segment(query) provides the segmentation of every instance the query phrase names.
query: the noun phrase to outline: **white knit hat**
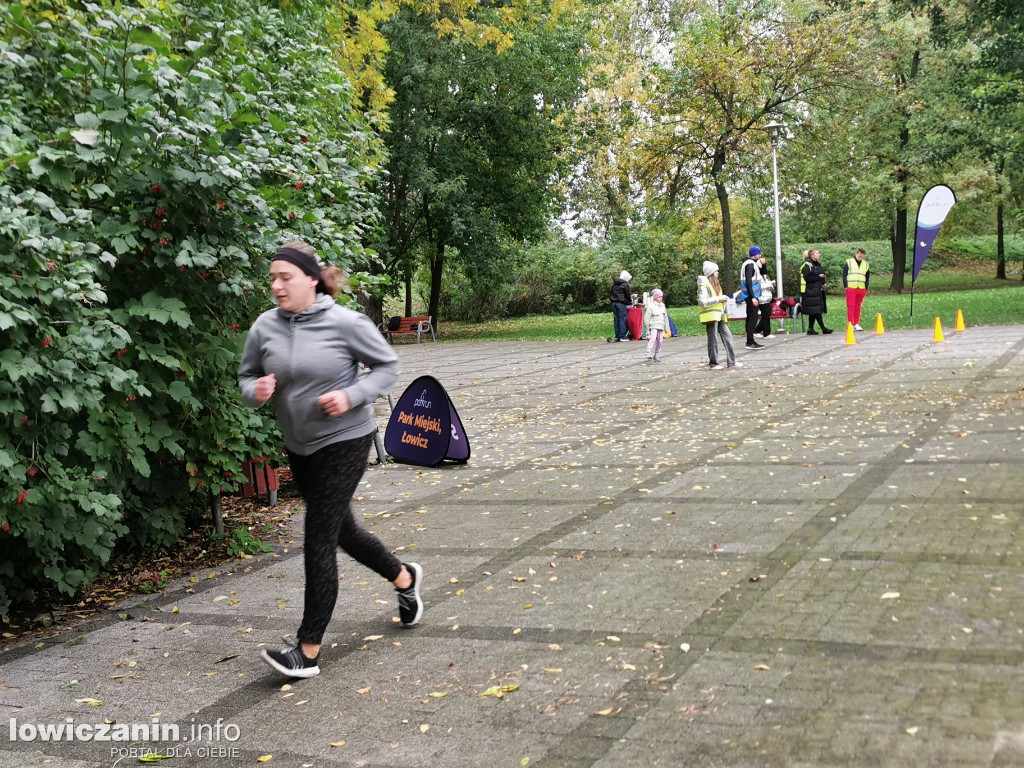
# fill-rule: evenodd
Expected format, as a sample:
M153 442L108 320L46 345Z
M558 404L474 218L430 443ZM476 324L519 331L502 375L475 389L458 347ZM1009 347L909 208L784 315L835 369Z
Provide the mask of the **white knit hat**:
M709 261L703 261L703 276L708 277L719 271L718 265L713 262Z
M628 271L624 270L620 273L619 278L627 282L632 279L632 275Z

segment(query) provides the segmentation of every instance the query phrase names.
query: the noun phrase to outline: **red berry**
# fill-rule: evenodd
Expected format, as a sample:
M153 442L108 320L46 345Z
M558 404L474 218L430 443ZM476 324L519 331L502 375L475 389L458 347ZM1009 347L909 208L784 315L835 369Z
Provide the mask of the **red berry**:
M296 216L294 212L290 211L289 214L289 219L293 221L296 219Z
M302 143L308 143L309 141L308 137L304 136L302 136L301 139Z
M29 417L27 415L23 415L21 419L21 423L22 425L26 423L27 422Z
M45 347L49 347L52 343L52 338L48 337L47 337L42 340L42 346Z
M37 472L37 470L33 467L34 468L30 468L27 472L28 477L32 477L36 476Z
M197 486L196 484L197 489L203 489L204 487L204 483L200 481L201 482L197 482Z
M28 496L28 492L23 492L18 495L16 502L16 505L21 505Z
M168 238L161 238L159 242L161 246L162 245L166 245L170 242Z
M225 201L222 200L217 202L217 209L219 210L223 210L227 207Z
M0 530L1 528L3 532L8 532L10 529L9 523L5 522L1 525L0 526Z
M155 215L158 217L163 218L166 212L166 208L162 207L155 210Z
M56 264L54 261L50 261L47 265L48 272L49 271L53 271L57 269Z
M231 327L232 330L237 330L239 326L237 323L232 323L230 327Z
M161 191L161 186L158 184L153 184L150 189L151 193L155 194L159 194Z
M295 187L297 190L301 190L303 187L303 182L300 181L296 183Z
M118 357L124 356L127 352L127 348L120 348L122 349L118 349L116 353Z

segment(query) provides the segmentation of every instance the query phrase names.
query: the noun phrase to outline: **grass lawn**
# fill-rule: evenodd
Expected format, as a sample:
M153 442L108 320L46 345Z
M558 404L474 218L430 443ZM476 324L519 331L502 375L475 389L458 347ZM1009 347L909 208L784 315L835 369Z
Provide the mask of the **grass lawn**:
M976 287L965 290L933 290L955 281L956 285L989 285L996 282L961 274L945 275L940 273L927 276L928 291L914 293L914 317L910 318L910 293L870 292L864 304L862 324L865 329L874 329L875 315L881 312L887 330L932 328L937 316L945 329L953 329L957 308L963 311L967 326L1024 324L1024 284L1016 281L999 281L1000 287ZM601 339L612 335L612 313L608 312L557 316L533 316L489 321L480 323L441 322L439 335L446 340L554 340ZM704 336L704 328L698 321L698 307L668 307L680 335ZM845 329L845 300L842 294L829 296L829 312L825 319L826 324L838 330ZM922 275L918 288L926 280Z

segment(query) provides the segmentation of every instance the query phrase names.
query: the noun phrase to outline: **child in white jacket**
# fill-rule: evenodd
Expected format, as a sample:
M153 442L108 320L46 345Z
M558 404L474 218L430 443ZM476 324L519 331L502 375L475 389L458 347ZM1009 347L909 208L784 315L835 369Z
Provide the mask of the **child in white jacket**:
M652 359L656 362L661 362L660 356L664 334L669 328L669 320L666 307L663 301L663 291L657 288L652 291L650 300L646 306L644 314L644 325L647 330L649 339L647 349L647 359Z

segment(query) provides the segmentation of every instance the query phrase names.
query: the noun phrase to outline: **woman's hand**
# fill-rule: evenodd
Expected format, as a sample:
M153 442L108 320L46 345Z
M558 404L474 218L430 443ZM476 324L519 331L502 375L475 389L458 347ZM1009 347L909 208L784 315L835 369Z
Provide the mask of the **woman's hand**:
M271 373L256 380L253 393L255 400L262 404L271 398L276 389L276 378L275 374Z
M342 390L335 390L319 397L317 402L329 416L336 417L342 415L350 409L350 402L346 393Z

